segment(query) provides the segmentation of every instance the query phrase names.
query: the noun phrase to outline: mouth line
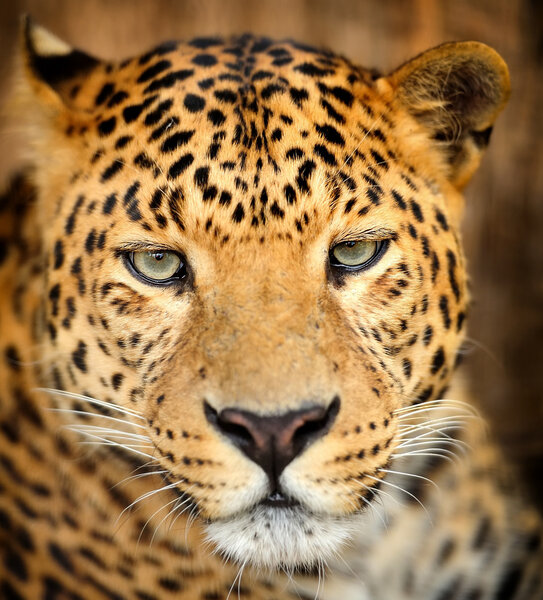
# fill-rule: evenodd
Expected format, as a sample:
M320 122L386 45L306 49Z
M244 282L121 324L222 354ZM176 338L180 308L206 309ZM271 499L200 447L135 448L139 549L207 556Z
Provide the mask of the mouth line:
M274 508L301 508L302 506L299 502L288 497L278 491L274 491L265 498L258 503L259 505Z

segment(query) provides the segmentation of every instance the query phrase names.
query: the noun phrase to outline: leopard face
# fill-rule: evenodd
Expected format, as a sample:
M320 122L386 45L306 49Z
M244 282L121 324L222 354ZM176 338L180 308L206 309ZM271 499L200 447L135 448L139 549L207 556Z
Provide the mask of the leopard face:
M228 40L199 38L183 44L165 44L141 56L121 63L99 62L31 26L26 31L27 101L32 102L37 119L35 180L42 217L46 291L38 328L41 349L52 365L42 373L44 386L119 406L125 426L132 422L139 436L119 444L158 462L180 499L180 511L190 508L207 527L208 537L227 558L266 567L310 565L334 553L365 513L401 443L398 413L404 407L443 398L462 341L467 305L466 276L458 229L462 203L459 191L474 170L493 121L507 98L507 72L499 56L481 44L448 44L425 54L386 77L377 77L338 56L296 44L244 37Z

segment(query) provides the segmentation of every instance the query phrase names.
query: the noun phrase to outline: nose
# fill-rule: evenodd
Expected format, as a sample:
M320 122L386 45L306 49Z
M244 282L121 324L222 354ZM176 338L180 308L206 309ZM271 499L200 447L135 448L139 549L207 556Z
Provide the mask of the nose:
M265 471L269 478L273 489L277 489L278 478L286 466L312 443L327 433L332 425L339 410L340 400L336 395L328 407L314 406L273 416L262 416L255 413L234 408L226 408L219 413L206 402L204 406L206 416L209 422Z

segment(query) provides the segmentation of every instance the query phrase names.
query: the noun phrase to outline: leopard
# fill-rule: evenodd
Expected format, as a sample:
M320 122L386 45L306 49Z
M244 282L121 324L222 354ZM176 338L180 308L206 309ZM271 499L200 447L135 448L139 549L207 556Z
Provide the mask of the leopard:
M330 50L248 34L164 43L131 59L98 59L70 45L27 17L21 27L19 76L12 105L14 121L28 140L25 166L13 176L0 198L0 594L5 600L289 600L535 600L543 597L542 522L487 427L460 366L471 297L461 234L464 188L476 170L510 92L509 70L497 52L480 42L452 42L430 49L385 74L359 66Z

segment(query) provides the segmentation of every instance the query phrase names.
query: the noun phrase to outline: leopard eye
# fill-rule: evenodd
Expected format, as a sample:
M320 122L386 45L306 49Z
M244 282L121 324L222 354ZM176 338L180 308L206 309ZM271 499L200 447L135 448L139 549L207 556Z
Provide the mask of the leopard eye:
M330 252L330 264L334 267L343 268L347 270L360 270L368 267L376 261L382 254L386 248L388 240L384 240L374 241L368 240L366 241L349 241L340 243L334 246Z
M180 256L175 252L164 250L154 250L152 251L135 251L129 254L129 260L134 270L145 279L153 283L168 283L174 279L178 279L183 276L184 264Z

